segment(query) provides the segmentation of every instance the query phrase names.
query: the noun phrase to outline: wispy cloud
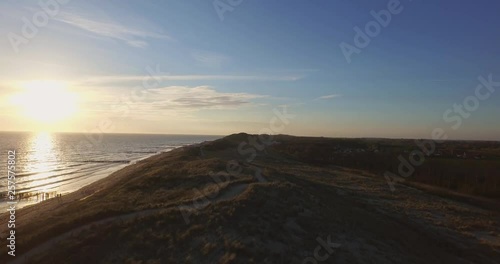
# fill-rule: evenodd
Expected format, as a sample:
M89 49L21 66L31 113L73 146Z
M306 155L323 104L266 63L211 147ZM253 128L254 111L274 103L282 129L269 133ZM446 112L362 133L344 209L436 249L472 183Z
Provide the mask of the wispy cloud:
M326 100L340 97L342 96L337 94L332 94L330 95L326 95L316 98L316 100Z
M159 109L192 109L196 110L207 109L218 109L233 108L248 105L252 99L261 98L266 96L247 93L228 93L216 91L213 87L207 86L190 87L182 86L172 86L168 87L147 90L155 101L151 102Z
M230 61L230 58L224 55L212 52L200 51L193 51L191 54L192 58L197 62L197 64L205 67L214 68L218 68L227 63Z
M268 72L283 73L311 73L320 72L321 70L322 69L306 68L262 68L260 69Z
M165 118L172 119L196 119L196 113L205 110L219 110L228 109L235 110L244 107L249 107L258 105L254 100L261 98L266 98L269 96L249 93L237 93L217 91L214 87L208 86L197 86L193 87L185 86L169 86L149 90L141 100L128 100L122 101L115 99L120 97L112 93L92 97L87 103L91 107L93 112L100 113L102 112L107 113L113 112L113 109L120 109L124 108L128 109L128 117L137 120L165 120ZM121 114L117 111L116 114Z
M153 75L155 76L147 75L111 75L109 76L94 76L86 78L82 82L94 84L107 84L129 82L141 82L145 80L149 80L153 79L159 82L164 81L202 81L228 80L251 81L294 81L298 80L302 78L301 76L293 75L278 75L272 76L266 75L262 76L256 75Z
M61 12L55 19L59 21L92 33L104 37L106 37L122 41L131 46L141 48L148 46L146 39L150 38L161 39L171 39L170 37L164 34L154 32L130 27L111 21L106 21L92 18L88 18L80 15L66 12Z

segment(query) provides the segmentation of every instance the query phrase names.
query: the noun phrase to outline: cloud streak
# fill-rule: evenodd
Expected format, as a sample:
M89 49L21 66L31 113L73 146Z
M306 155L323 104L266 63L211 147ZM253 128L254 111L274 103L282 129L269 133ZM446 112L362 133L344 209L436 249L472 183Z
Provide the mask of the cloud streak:
M71 13L63 12L56 17L55 19L59 21L97 35L125 42L127 44L133 47L142 48L148 46L146 39L151 39L149 38L172 40L168 35L133 28L124 26L114 22L108 21L100 21L96 19L91 19Z
M259 106L256 100L270 97L266 95L238 92L240 93L218 91L212 86L202 85L204 86L171 86L149 89L143 94L137 94L138 98L123 96L122 91L109 91L105 93L91 93L86 89L86 100L82 103L86 105L86 112L91 116L111 115L122 118L129 118L135 120L151 120L155 121L176 120L195 120L199 118L198 113L209 110L223 110L240 111L244 108Z
M266 96L246 93L231 93L219 92L209 86L185 87L187 86L172 86L148 90L149 98L153 98L152 105L159 109L189 109L193 110L212 109L226 109L249 105L253 99L265 97Z
M300 80L303 76L291 75L260 76L258 75L111 75L107 76L92 76L81 81L85 83L98 84L108 84L128 82L141 82L145 80L149 80L153 79L159 82L164 81L216 81L220 80L235 81L295 81Z
M340 97L342 96L337 94L332 94L330 95L326 95L316 98L316 100L327 100Z
M218 68L225 64L227 64L230 60L230 58L224 55L212 52L198 51L194 51L191 53L191 57L197 62L197 64L205 67L214 68Z
M196 119L196 113L205 110L222 110L229 109L233 110L245 107L250 107L256 105L252 100L268 97L264 95L245 93L220 92L209 86L197 86L193 87L183 86L170 86L161 88L149 89L146 94L141 100L124 102L120 101L113 102L108 99L114 96L111 94L107 97L95 97L93 101L87 103L94 107L96 112L113 112L119 116L121 109L127 109L127 117L137 120L165 120L165 118L172 119Z

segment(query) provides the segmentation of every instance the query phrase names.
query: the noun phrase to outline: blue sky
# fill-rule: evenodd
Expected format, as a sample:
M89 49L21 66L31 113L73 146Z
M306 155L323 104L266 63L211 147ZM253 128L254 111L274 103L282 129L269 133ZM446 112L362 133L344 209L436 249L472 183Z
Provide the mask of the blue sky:
M499 58L500 52L499 16L500 4L496 1L444 1L400 0L402 12L392 15L391 19L359 54L353 54L349 64L339 46L343 42L354 45L355 27L364 28L373 18L369 11L387 10L389 1L257 1L243 0L220 18L212 1L71 1L59 5L46 25L40 26L36 35L14 48L12 44L12 33L22 37L23 17L32 22L33 15L44 10L36 1L4 1L0 3L0 27L2 59L0 63L1 114L2 130L31 130L40 128L64 131L91 131L105 118L113 123L113 132L212 134L225 134L242 131L256 133L267 127L274 114L273 109L285 107L296 117L279 133L342 137L428 138L434 128L443 127L451 138L482 139L500 139L500 96L495 92L465 119L460 129L450 129L453 123L442 120L445 111L474 93L479 77L492 74L494 80L500 80ZM21 107L9 103L9 96L23 89L22 83L31 80L55 80L64 82L69 90L78 95L78 110L71 118L55 123L47 123L23 117ZM154 74L158 81L140 99L130 99L130 93L141 87L142 80L148 76L148 68L161 70ZM124 97L129 110L126 114L115 111L123 102ZM53 99L41 99L54 105Z

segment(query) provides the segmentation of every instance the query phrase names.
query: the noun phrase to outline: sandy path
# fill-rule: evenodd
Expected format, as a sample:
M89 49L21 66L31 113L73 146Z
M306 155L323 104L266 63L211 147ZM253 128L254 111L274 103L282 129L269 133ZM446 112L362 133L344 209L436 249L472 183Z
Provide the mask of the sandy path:
M221 201L230 200L242 194L250 184L236 184L223 191L223 193L212 199L209 199L207 204L201 208L197 203L195 206L194 202L197 198L180 205L172 205L156 209L149 209L141 211L111 217L97 221L92 222L66 232L51 239L35 247L21 255L16 256L15 260L9 263L16 264L20 264L25 263L30 258L44 251L46 251L60 242L68 238L76 236L80 233L96 227L96 226L108 224L112 222L121 222L141 217L152 215L170 210L176 207L181 210L200 210L212 203L215 203Z

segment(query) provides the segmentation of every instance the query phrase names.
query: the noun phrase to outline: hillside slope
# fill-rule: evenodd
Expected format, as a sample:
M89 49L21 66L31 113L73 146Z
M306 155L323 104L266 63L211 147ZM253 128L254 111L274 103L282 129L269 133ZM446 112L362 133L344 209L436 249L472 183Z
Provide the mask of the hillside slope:
M63 263L403 263L493 263L500 258L500 215L498 211L485 209L427 193L401 184L396 192L391 192L383 178L361 171L328 165L319 165L291 156L280 147L294 142L295 137L278 137L268 144L259 144L258 138L243 134L235 134L219 140L183 148L149 158L119 171L107 178L66 196L61 200L54 199L17 211L18 256L5 258L5 247L2 247L2 263ZM1 216L2 224L7 218L5 214Z

